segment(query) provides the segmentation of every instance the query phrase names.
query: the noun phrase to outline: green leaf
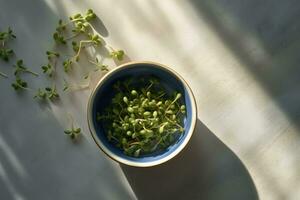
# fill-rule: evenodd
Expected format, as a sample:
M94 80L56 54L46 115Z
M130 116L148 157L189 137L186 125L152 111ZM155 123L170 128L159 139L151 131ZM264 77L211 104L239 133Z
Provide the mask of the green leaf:
M28 85L27 82L23 81L20 77L16 77L16 78L15 82L10 85L16 90L22 90L26 89Z
M41 100L46 100L47 96L47 95L46 91L43 90L39 88L35 96L33 97L36 98L37 98Z
M64 133L67 134L71 134L73 132L70 130L64 130Z
M64 70L66 73L70 71L72 68L72 66L73 62L69 59L68 59L64 61L63 64Z
M111 57L114 58L115 58L120 61L123 60L125 53L123 50L119 50L115 51L112 51L110 54Z
M63 91L67 91L69 89L69 85L67 81L65 80L64 79L64 84Z
M81 128L78 128L73 131L77 134L79 134L81 132Z
M5 62L9 61L9 59L14 53L12 49L6 48L0 48L0 58L5 61L7 61Z

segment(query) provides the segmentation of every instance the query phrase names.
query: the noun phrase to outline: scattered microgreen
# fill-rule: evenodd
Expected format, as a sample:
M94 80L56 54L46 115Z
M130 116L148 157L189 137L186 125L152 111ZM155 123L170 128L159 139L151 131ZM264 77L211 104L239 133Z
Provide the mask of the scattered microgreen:
M75 128L71 127L73 128L64 130L65 134L69 135L71 139L76 139L76 138L81 132L81 128Z
M57 94L56 86L54 85L51 87L45 87L44 89L38 88L38 89L34 97L35 98L41 100L47 100L47 99L51 101L57 100L60 97L58 93Z
M6 43L8 40L15 39L16 37L13 33L12 29L9 27L7 31L1 32L0 33L0 58L5 61L9 61L9 59L14 53L15 52L11 49L7 47L6 48Z
M42 100L46 100L47 98L47 92L46 91L39 88L37 92L34 97L35 98Z
M65 60L63 63L64 70L67 74L72 68L73 61L72 61L69 59Z
M46 51L46 55L48 56L48 60L51 60L53 58L57 58L61 55L57 52L51 51Z
M102 44L100 36L97 34L91 35L93 34L88 34L88 37L95 47L96 46L100 46Z
M67 44L67 43L64 37L61 33L57 32L56 31L53 35L53 39L54 39L56 43L61 44Z
M79 47L77 42L76 41L72 41L72 48L74 52L78 52L79 51Z
M58 22L55 33L53 35L54 39L57 43L66 44L68 40L72 39L72 48L75 53L73 56L71 56L64 60L62 64L65 72L67 73L71 70L74 62L79 62L82 50L83 49L90 46L97 47L102 45L102 44L106 45L111 49L110 56L115 59L119 60L123 60L125 54L123 50L115 50L104 42L104 40L96 30L92 24L92 20L96 18L96 14L94 13L92 9L88 9L85 14L78 13L69 17L69 20L64 21L60 19ZM102 70L100 71L108 71L108 65L100 64L97 60L93 61L89 60L90 64L91 63L97 66L94 71ZM49 66L43 66L44 73L51 71ZM86 79L90 76L91 72L84 76L84 79ZM82 37L75 38L80 35ZM72 33L70 36L70 31Z
M120 61L123 60L125 53L123 50L112 50L110 53L110 55L111 57L116 59Z
M67 91L69 89L69 85L67 81L64 79L63 90L63 91Z
M102 45L103 38L99 34L91 23L92 20L96 18L96 14L94 13L92 9L88 9L84 15L79 13L69 17L69 21L65 22L59 19L58 25L56 31L53 35L54 39L57 43L66 44L68 39L73 39L79 35L82 35L87 38L78 41L74 40L72 42L72 48L75 53L75 55L68 59L73 62L79 61L80 57L81 50L86 47L91 45L95 47ZM112 50L111 57L122 61L124 55L124 51L120 50L116 51ZM71 31L72 31L74 35L66 36L68 27L71 27Z
M61 32L65 30L66 30L66 25L64 25L62 20L61 18L58 22L58 28L57 26L56 31Z
M57 94L56 86L54 85L51 87L46 87L45 90L47 94L47 98L52 101L53 101L59 98L60 97L58 93Z
M71 128L67 129L64 130L64 133L69 136L70 136L70 138L74 140L75 139L81 134L81 128L77 127L74 126L74 122L72 121L74 121L71 115L70 116L71 124Z
M73 128L64 130L64 133L70 136L71 139L76 139L77 137L81 132L81 128L77 128L71 127Z
M91 44L96 47L100 45L101 45L101 43L100 36L98 35L91 35L89 39L90 40L81 40L79 43L79 45L75 42L73 40L72 44L73 50L76 51L76 54L71 58L74 59L76 62L79 61L79 58L81 50L85 47L84 44Z
M55 72L54 67L50 64L49 63L46 65L44 65L41 67L43 71L43 73L50 77L54 77L53 76Z
M13 33L12 29L9 27L8 26L8 30L3 32L0 32L0 41L6 41L10 39L15 39L16 37Z
M72 32L77 33L84 33L86 32L88 28L94 29L94 28L89 22L96 18L96 14L94 13L92 9L88 9L86 13L85 14L81 14L79 13L74 15L70 17L69 16L70 22L68 23L73 23L74 27L72 30Z
M95 30L93 26L89 23L92 19L96 18L96 16L93 10L89 9L84 15L80 14L76 14L70 17L68 22L64 23L61 19L59 20L58 25L56 29L56 32L54 32L53 37L56 43L61 44L67 44L67 40L71 39L79 35L80 34L85 34L89 33L89 29ZM72 25L72 32L76 35L73 35L69 37L65 37L65 33L63 33L67 30L67 26L69 26Z
M76 55L67 56L62 63L64 71L67 73L72 69L72 65L80 59L81 53L84 48L89 47L95 48L103 45L106 49L107 45L111 50L110 55L113 59L122 60L125 54L123 50L113 50L104 40L94 27L91 21L97 17L91 8L85 14L76 14L72 16L64 22L63 20L59 20L55 31L53 34L53 38L57 44L67 45L72 40L72 48ZM28 83L21 78L24 73L29 73L35 76L39 75L32 71L25 66L22 60L18 60L14 66L15 68L14 74L15 76L15 81L10 85L17 91L26 90L33 90L28 87ZM17 38L9 27L8 30L4 32L0 32L0 60L8 61L14 53L14 51L7 47L7 42L12 39ZM49 62L41 67L43 73L50 77L54 77L57 62L59 61L60 53L49 49L46 53ZM38 88L34 97L36 99L53 101L60 98L60 96L57 91L55 83L52 87ZM73 126L73 118L71 128L63 131L73 139L74 139L81 133L81 129ZM95 61L89 59L89 62L96 66L94 71L108 71L108 66L99 62L99 61L96 57ZM89 87L90 83L83 85L70 85L64 80L63 92L71 89L83 89ZM133 156L138 156L146 152L145 148L138 149L134 149ZM89 78L92 71L83 77L85 79ZM7 77L6 73L0 72L0 76ZM146 110L143 115L145 117L150 114ZM128 104L132 100L128 97ZM131 110L130 108L125 110Z
M97 113L97 120L104 125L107 132L107 136L108 140L124 151L126 155L137 157L157 151L162 150L172 145L184 130L182 126L185 113L185 107L180 100L182 96L180 92L173 95L167 95L164 88L161 85L157 79L152 78L149 80L142 79L138 80L129 79L122 82L117 82L113 87L116 92L115 96L113 97L110 105L101 113Z
M0 58L2 58L2 60L7 61L9 61L9 59L14 53L12 49L6 48L0 48Z
M46 51L46 53L48 60L48 64L44 65L41 67L44 74L46 74L49 78L50 76L50 78L54 76L56 69L57 60L60 56L61 55L57 52L53 51Z
M23 81L20 77L16 77L16 78L15 82L10 85L17 91L24 90L28 89L28 85L26 81Z
M26 67L24 66L23 61L24 60L18 60L16 64L14 65L15 69L14 75L17 76L18 76L22 73L29 73L35 76L38 76L38 74L30 70Z

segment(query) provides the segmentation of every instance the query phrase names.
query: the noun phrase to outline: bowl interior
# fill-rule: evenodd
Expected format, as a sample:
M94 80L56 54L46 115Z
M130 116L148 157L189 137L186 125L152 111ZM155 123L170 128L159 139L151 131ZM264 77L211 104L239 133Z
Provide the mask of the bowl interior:
M174 150L178 148L184 140L187 135L186 132L190 130L191 126L192 119L192 102L187 89L178 77L168 70L159 66L153 64L141 63L136 63L117 69L112 73L105 77L97 87L95 91L94 96L91 103L91 107L92 125L96 134L96 139L101 148L110 156L116 159L120 158L131 161L144 163L147 162L151 162L158 160L171 154ZM117 81L125 80L129 78L133 78L133 86L135 83L138 87L140 83L134 81L139 79L142 77L146 79L151 77L155 77L159 80L161 85L165 88L167 93L171 95L174 91L179 92L184 96L181 100L186 106L186 115L184 119L184 133L179 135L176 143L169 147L163 151L159 151L136 158L125 155L122 151L109 142L106 137L106 131L103 124L98 122L96 118L98 112L103 113L105 108L110 104L111 100L115 94L113 86Z

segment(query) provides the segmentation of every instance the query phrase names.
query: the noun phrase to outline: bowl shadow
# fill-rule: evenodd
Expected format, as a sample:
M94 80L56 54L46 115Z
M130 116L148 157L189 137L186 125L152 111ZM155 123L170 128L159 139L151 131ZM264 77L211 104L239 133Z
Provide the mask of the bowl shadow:
M219 199L226 200L240 199L247 200L254 200L259 199L255 185L248 171L245 167L240 159L222 142L198 119L195 131L189 143L181 153L171 160L161 165L148 168L138 168L120 164L123 171L137 198L141 200L177 199L192 200L196 199L215 200Z

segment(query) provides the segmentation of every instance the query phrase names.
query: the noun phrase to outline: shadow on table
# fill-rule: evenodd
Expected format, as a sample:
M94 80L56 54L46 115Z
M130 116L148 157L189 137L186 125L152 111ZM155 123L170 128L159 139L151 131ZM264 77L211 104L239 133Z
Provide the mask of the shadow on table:
M138 168L120 165L138 199L144 200L169 199L201 199L210 200L214 199L231 200L235 199L252 200L259 199L254 183L249 173L239 158L222 142L198 119L195 133L187 147L177 156L173 159L162 165L149 168Z
M235 0L231 1L221 0L189 0L192 6L197 12L215 32L223 42L233 53L236 57L261 85L267 93L277 104L291 121L300 129L300 92L300 75L299 58L300 44L300 24L298 20L300 16L300 1L291 0L283 1L278 0L268 1L253 0L249 1L245 1Z

